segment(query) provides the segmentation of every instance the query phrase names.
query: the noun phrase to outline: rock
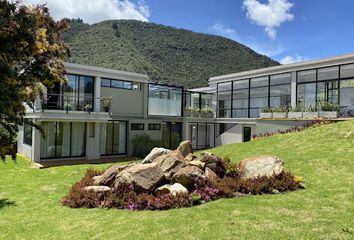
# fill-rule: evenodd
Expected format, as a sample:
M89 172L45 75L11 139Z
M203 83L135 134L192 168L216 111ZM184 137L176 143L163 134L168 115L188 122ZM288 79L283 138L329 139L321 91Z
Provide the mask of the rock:
M94 179L94 184L96 185L100 185L111 186L115 179L117 174L121 171L131 166L131 164L129 165L115 165L107 169L103 174L99 176L96 176L92 179Z
M188 193L188 191L183 185L178 183L174 183L173 185L167 184L160 187L155 190L155 194L157 195L162 194L169 194L176 195L178 193Z
M185 155L185 159L184 157L185 161L189 162L192 161L197 158L196 156L191 153L189 153L186 157Z
M221 179L218 176L218 175L209 168L207 168L209 167L205 168L205 175L208 179L210 183L214 186L217 186Z
M280 193L277 189L273 189L272 192L274 194L280 194Z
M153 162L156 158L162 155L169 153L171 150L163 148L158 148L156 147L152 149L150 153L146 156L142 162L142 163L146 164L144 163L149 163Z
M194 180L198 177L203 178L205 178L204 173L199 167L190 165L180 169L178 172L173 175L172 180L173 183L179 183L183 185L185 187L190 190L192 189L194 184Z
M305 189L306 187L305 183L304 182L300 182L299 184L300 188Z
M242 178L251 179L264 176L270 177L275 175L276 176L280 174L283 170L283 167L284 163L280 158L273 156L258 156L260 157L255 157L242 160L240 162L238 165L238 169Z
M86 191L103 192L110 191L111 189L110 187L106 186L87 186L83 188Z
M158 157L153 161L158 164L159 167L161 167L166 179L170 180L175 173L183 167L185 166L185 162L184 158L182 154L179 150L175 150L168 153L164 155Z
M205 163L199 160L194 160L190 162L189 161L189 165L197 166L198 167L202 169L204 169L205 165Z
M133 165L123 170L118 173L114 182L114 187L118 187L121 184L130 184L134 182L139 191L151 191L155 189L158 184L164 180L164 174L162 170L157 163L148 163L146 164L139 164Z
M201 161L205 163L205 168L208 167L220 177L223 178L226 173L226 165L222 159L216 155L208 152L203 152L200 158L197 158Z
M177 150L180 150L184 158L185 157L189 154L192 153L193 153L192 146L192 142L190 140L186 140L182 142L181 142L178 147Z

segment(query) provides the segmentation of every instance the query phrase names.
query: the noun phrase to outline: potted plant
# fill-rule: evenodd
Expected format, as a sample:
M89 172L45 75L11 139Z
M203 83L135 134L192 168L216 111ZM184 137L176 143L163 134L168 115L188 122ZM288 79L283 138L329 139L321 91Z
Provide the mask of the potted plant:
M101 99L102 105L105 112L109 112L111 107L112 97L104 97L102 98Z
M302 111L303 109L301 104L296 105L295 107L291 107L289 110L288 114L288 118L295 119L301 119L303 116Z
M64 111L65 109L68 113L69 110L72 110L72 104L68 102L65 102L64 105Z
M185 116L188 117L192 117L193 107L189 106L188 106L186 107L185 108Z
M90 112L92 111L92 105L89 103L85 105L84 108L85 111Z
M214 116L214 112L212 108L207 106L207 107L202 108L201 111L203 115L203 117L208 118L212 118Z
M192 112L192 117L200 117L201 109L198 107L193 107Z
M310 105L306 107L304 107L303 116L303 118L311 119L315 119L318 118L318 112L317 112L315 107L311 105Z
M273 109L271 107L267 106L265 107L263 107L260 114L260 118L272 118L273 116Z
M340 109L339 105L331 103L324 101L322 102L320 102L321 110L319 113L319 117L324 118L336 118L338 117L338 113Z
M273 108L273 118L287 118L287 113L288 111L287 106L281 106Z

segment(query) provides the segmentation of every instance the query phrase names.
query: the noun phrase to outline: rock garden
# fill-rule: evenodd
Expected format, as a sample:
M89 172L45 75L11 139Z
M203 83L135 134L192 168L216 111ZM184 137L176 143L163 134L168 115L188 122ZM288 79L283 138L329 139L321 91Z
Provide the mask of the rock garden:
M192 153L191 141L183 141L175 151L162 148L154 148L141 163L133 163L126 165L115 165L102 172L93 169L89 169L83 179L74 185L68 194L62 201L63 205L74 208L117 208L135 210L164 210L172 208L189 207L222 198L230 198L261 194L278 194L282 192L294 191L305 187L301 177L297 177L284 170L284 163L280 158L273 156L261 156L242 160L234 165L227 157L223 158L208 152L202 152L197 155Z

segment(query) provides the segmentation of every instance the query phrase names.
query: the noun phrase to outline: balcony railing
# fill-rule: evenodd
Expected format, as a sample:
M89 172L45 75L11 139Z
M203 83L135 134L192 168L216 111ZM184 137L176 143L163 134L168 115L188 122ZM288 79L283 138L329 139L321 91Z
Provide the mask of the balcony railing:
M84 111L89 113L92 112L110 112L111 108L111 104L110 100L108 105L106 98L98 98L86 96L71 96L60 94L47 94L40 100L40 110L44 111L47 110L63 110L67 112L72 111ZM106 104L103 104L103 100L104 102Z

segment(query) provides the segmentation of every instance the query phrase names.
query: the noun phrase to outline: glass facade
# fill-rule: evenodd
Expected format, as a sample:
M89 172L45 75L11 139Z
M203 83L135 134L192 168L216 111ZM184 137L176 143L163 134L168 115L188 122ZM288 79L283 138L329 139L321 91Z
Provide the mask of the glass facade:
M61 101L62 103L61 108L64 110L68 108L71 110L77 110L81 111L88 110L93 111L94 84L94 78L89 76L68 75L68 82L66 85L62 85L61 90Z
M184 106L187 107L193 107L201 109L206 108L211 108L212 106L212 104L213 94L203 93L199 92L185 91L184 94Z
M149 84L148 110L148 114L151 115L176 116L182 116L182 98L183 88L157 84Z
M129 81L112 79L102 78L101 81L101 87L119 88L121 89L134 90L141 90L140 84L139 82L135 82Z
M225 82L227 83L222 83L218 84L218 88L217 90L218 94L217 109L217 117L222 118L229 118L233 117L231 115L232 105L231 107L232 99L232 82Z
M127 141L126 143L127 135L127 122L123 121L111 121L108 123L101 123L100 128L100 154L103 155L119 155L126 154L126 147Z
M188 126L189 134L190 134L189 138L192 142L192 148L197 150L200 149L205 149L210 148L215 146L215 142L214 131L215 126L214 124L202 123L190 123Z
M84 156L85 152L86 128L86 124L81 122L42 122L41 124L44 134L41 135L41 144L40 155L42 159L49 158L56 158L75 157L79 157Z

